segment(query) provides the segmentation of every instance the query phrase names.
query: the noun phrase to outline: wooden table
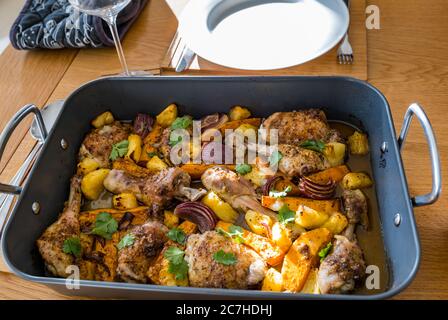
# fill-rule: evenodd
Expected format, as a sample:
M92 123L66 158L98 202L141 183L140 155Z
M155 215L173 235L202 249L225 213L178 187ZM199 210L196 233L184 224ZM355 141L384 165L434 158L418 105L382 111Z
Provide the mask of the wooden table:
M385 94L391 105L396 127L400 129L404 112L410 103L417 100L425 107L436 133L443 169L448 162L448 37L448 20L446 16L448 5L447 0L368 0L370 4L376 4L381 9L381 30L368 30L368 80ZM0 120L0 130L17 109L26 103L33 102L41 106L57 99L63 99L73 90L83 83L101 76L118 72L119 64L114 49L77 50L29 52L19 52L9 48L0 57L0 109L2 116ZM422 247L422 261L416 280L397 298L436 299L448 299L448 215L446 211L448 199L443 193L438 202L432 206L415 209ZM124 40L124 47L131 69L147 69L158 68L177 27L175 16L163 0L152 0ZM423 133L417 122L413 122L403 156L411 194L421 194L427 192L431 186L429 155ZM67 298L43 286L27 282L7 273L0 273L0 299L62 299ZM0 164L0 181L9 181L33 145L33 141L26 133L26 126L21 126L17 130L10 148ZM446 169L443 173L444 188L447 187L448 175Z

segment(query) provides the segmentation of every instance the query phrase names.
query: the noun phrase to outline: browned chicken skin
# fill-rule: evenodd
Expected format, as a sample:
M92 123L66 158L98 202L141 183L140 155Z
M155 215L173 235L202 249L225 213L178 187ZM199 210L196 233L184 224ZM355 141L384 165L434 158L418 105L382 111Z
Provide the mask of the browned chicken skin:
M326 142L339 142L343 141L342 137L337 131L330 128L327 121L325 114L322 110L316 109L309 109L290 112L277 112L272 114L263 122L262 127L267 130L265 140L269 142L269 134L271 129L278 129L278 144L291 144L297 146L307 140L320 140Z
M174 198L184 198L190 194L191 188L188 188L190 184L190 176L179 168L168 168L163 170L156 174L146 177L136 177L129 174L122 170L112 169L104 181L104 185L107 190L113 193L117 194L126 192L135 194L138 200L150 206L162 207Z
M255 189L249 181L238 175L234 172L224 167L217 166L207 169L202 175L201 180L206 189L214 191L217 195L230 204L234 209L244 211L244 212L250 209L270 216L276 219L276 214L270 210L262 206L258 201L256 197Z
M358 283L364 278L365 274L366 265L364 260L362 251L356 241L351 241L344 236L336 235L336 241L334 242L332 251L323 261L320 266L318 273L318 283L321 293L345 293L353 290Z
M343 234L351 240L354 235L354 231L355 227L359 222L366 230L369 224L368 213L368 207L367 198L361 190L357 189L358 190L344 190L342 197L345 213L348 219L349 225Z
M329 163L326 159L322 154L317 152L292 145L280 144L278 147L278 151L282 154L282 158L279 163L279 170L283 173L290 177L306 175L315 172L324 170L330 167Z
M168 239L166 235L168 231L167 227L160 223L155 221L149 221L144 224L133 227L130 232L134 237L134 243L130 246L124 248L118 252L118 260L117 275L121 277L124 281L133 282L146 283L146 274L151 263L161 250Z
M235 243L214 231L209 231L202 234L194 234L188 237L185 253L185 259L189 266L188 274L190 285L196 287L222 288L237 289L247 289L260 283L264 278L266 271L266 265L262 258L254 251L242 245ZM233 253L238 260L234 265L224 265L214 260L213 255L220 250L222 250L228 253Z
M67 277L66 268L69 266L75 264L75 258L71 254L63 253L63 245L65 240L71 237L79 236L80 231L80 227L78 219L81 205L81 190L80 186L81 178L80 176L74 176L71 181L69 199L63 211L56 222L49 226L37 241L37 246L48 270L53 274L62 277Z
M97 161L103 169L110 166L109 157L112 150L112 145L127 139L131 131L130 125L120 123L119 121L116 121L110 125L106 125L101 128L92 130L85 138L80 148L79 155L80 160L87 158L91 158Z

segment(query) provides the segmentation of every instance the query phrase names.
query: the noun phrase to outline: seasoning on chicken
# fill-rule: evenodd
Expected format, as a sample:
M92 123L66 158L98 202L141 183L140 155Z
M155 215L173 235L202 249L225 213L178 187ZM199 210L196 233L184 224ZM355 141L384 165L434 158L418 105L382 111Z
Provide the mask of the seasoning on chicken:
M272 114L263 122L262 126L266 131L265 140L269 142L270 132L271 129L278 129L278 144L286 144L299 145L307 140L320 140L324 142L343 142L343 139L340 133L329 126L324 112L319 109L309 109L305 110L288 112L277 112Z
M85 138L81 146L79 153L79 160L86 158L94 159L99 164L101 168L106 168L110 166L109 156L112 150L112 146L117 143L127 139L129 134L131 133L131 126L127 124L123 124L118 121L116 121L110 125L106 125L100 128L92 130Z
M254 188L250 182L244 178L238 175L234 172L224 167L217 166L207 169L202 175L201 180L206 189L214 191L218 196L231 205L234 209L243 211L245 212L250 209L260 213L268 215L276 219L276 214L270 210L262 206L258 201L256 197L256 193Z
M196 287L222 288L237 289L248 289L257 285L262 281L266 273L267 269L266 265L262 258L254 251L242 245L233 242L224 236L214 231L208 231L202 234L193 234L188 237L185 253L185 259L189 266L188 275L190 285ZM233 264L225 265L220 263L214 259L215 253L221 250L233 254L237 261Z
M132 228L130 232L134 238L134 242L129 246L119 250L118 255L117 275L126 282L131 282L146 283L146 273L153 259L157 257L158 254L168 239L166 235L168 231L167 227L160 223L155 221L149 221L141 225L139 225Z
M198 193L203 193L199 190L189 188L190 182L190 176L178 167L174 168L167 168L155 174L145 177L139 177L133 176L122 170L112 169L104 181L104 185L107 190L115 194L124 193L132 193L136 196L138 200L149 206L151 206L155 209L160 208L169 203L172 199L176 198L194 200Z
M78 219L81 205L81 190L80 186L81 180L81 176L74 176L71 181L69 199L63 211L56 222L49 226L37 241L37 246L48 270L53 274L62 277L67 277L66 268L69 266L75 264L75 258L74 256L63 251L64 241L72 237L78 237L80 233L80 227Z
M364 278L365 274L366 265L364 260L362 251L356 241L351 241L344 236L336 235L331 253L324 259L319 268L318 275L318 283L320 292L325 294L330 293L346 293L353 290Z
M279 163L279 170L283 173L290 177L299 176L310 174L315 172L324 170L330 167L330 165L323 154L312 150L306 149L292 145L284 144L278 145L278 151L283 155Z
M344 190L342 197L345 213L348 219L349 225L345 231L345 236L351 239L354 234L354 230L356 226L359 222L366 230L369 224L368 213L368 208L367 199L361 190L357 189L355 190Z

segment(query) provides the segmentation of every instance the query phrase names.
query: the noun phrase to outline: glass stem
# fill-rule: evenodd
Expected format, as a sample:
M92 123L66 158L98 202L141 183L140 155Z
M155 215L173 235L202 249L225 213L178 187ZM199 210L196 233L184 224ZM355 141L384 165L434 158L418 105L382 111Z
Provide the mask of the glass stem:
M113 38L119 59L123 70L126 76L130 76L130 74L125 58L123 50L121 44L117 28L116 20L116 16L105 19L107 23L108 24Z

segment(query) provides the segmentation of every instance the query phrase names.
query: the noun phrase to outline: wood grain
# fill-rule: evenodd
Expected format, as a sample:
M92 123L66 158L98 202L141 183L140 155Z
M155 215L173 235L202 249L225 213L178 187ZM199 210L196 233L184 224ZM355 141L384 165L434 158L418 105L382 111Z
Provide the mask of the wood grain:
M351 0L351 13L350 30L349 34L350 38L350 42L354 50L355 60L352 65L340 65L335 63L336 57L337 47L320 57L314 60L304 64L283 69L266 71L247 71L229 68L213 63L200 57L196 56L189 69L180 74L187 75L321 75L332 76L332 75L356 77L363 80L367 80L367 48L366 29L364 26L364 13L366 5L366 0ZM161 75L179 75L175 70L176 63L180 57L180 53L185 46L180 38L181 44L177 45L179 40L176 36L167 51L161 65ZM181 1L181 5L185 5L186 1ZM181 10L177 7L176 10Z
M443 193L448 187L447 165L448 161L448 53L448 21L445 14L448 10L448 2L444 0L368 0L368 3L378 5L381 11L381 29L367 31L368 47L368 80L383 92L390 103L397 131L401 128L402 119L406 109L411 102L418 101L422 104L431 120L437 137L443 172ZM414 281L397 299L448 299L448 215L446 211L448 200L444 192L435 205L415 209L422 248L422 257L420 269ZM144 12L145 21L138 21L138 30L131 30L130 37L125 39L125 49L131 66L149 69L161 62L178 25L173 14L162 0L152 0ZM119 71L119 65L113 49L83 51L76 58L51 96L50 101L64 97L81 84L104 74ZM427 145L422 131L417 121L413 121L403 153L403 158L411 195L427 193L431 186L431 173ZM0 299L35 299L40 298L59 299L64 297L43 286L27 282L7 273L0 273ZM11 175L19 166L21 157L27 153L32 145L29 139L25 139L8 165L11 169L5 170L0 177L4 181L4 174ZM20 94L13 92L9 98L13 102L20 98ZM1 100L2 111L7 109ZM5 65L1 56L0 63Z

